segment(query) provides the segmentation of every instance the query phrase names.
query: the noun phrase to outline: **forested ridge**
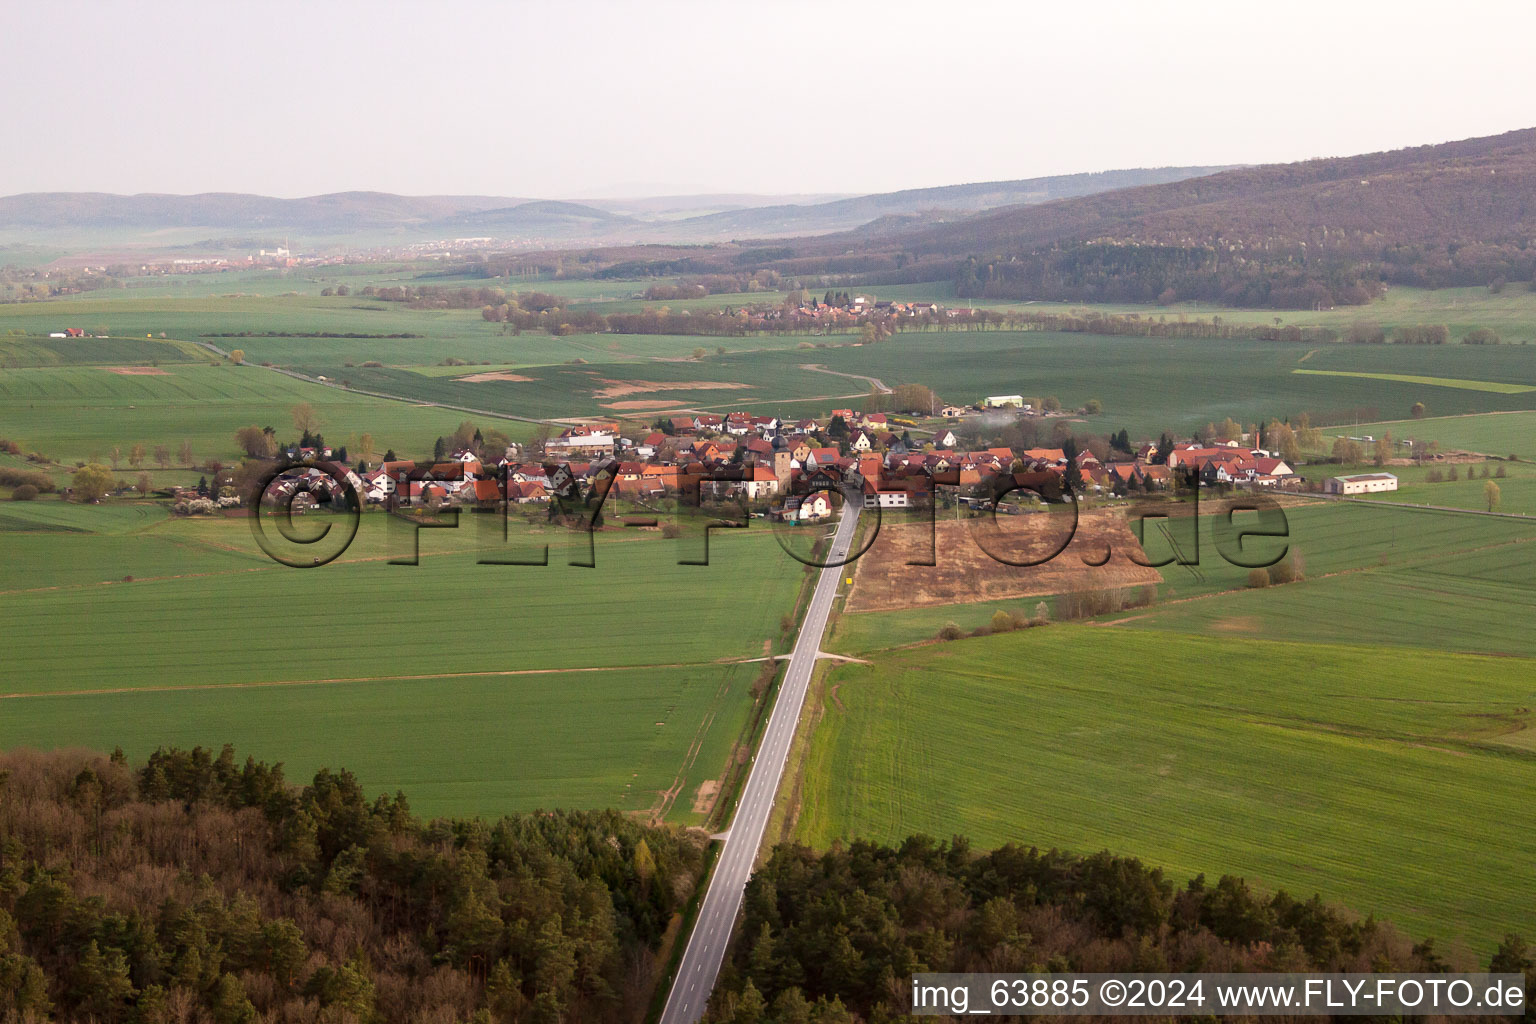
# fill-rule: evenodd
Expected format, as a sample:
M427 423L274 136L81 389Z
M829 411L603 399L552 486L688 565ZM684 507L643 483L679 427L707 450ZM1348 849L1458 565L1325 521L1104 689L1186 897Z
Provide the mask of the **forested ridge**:
M135 770L119 755L17 752L0 755L0 1021L198 1022L605 1022L641 1019L654 987L655 955L674 914L692 895L702 868L702 841L676 830L645 827L617 811L537 813L484 821L419 821L401 794L369 801L351 773L322 771L304 788L288 786L280 766L236 759L227 748L159 751Z
M1256 308L1315 308L1368 303L1385 286L1501 286L1536 278L1536 128L1494 136L1371 154L1250 167L1027 206L1008 206L965 217L908 226L879 223L836 235L776 240L773 247L636 247L529 258L530 263L573 276L772 273L815 290L832 285L864 288L952 279L961 297L1098 302L1201 301Z

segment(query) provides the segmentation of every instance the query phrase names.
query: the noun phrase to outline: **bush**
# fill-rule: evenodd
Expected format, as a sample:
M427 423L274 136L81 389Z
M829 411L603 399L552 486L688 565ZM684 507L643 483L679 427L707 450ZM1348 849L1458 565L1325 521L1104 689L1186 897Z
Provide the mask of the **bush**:
M662 525L661 532L663 537L669 539L677 539L681 534L681 528L675 523L668 522Z
M0 467L0 486L20 487L27 486L35 488L37 493L45 493L52 492L55 488L53 481L46 473L35 470L6 467Z
M951 621L941 628L937 635L937 639L947 641L956 640L965 636L965 633L957 623Z
M1270 583L1270 574L1265 568L1254 568L1248 573L1247 582L1248 587L1256 589L1267 587Z
M1426 475L1426 482L1431 483L1435 483L1442 482L1444 478L1442 472L1438 469L1430 469Z
M1151 604L1155 597L1155 588L1148 586L1133 590L1121 589L1091 589L1076 591L1061 595L1057 600L1056 608L1059 618L1066 620L1090 618L1134 608L1145 607Z
M1494 473L1494 477L1502 479L1507 477L1507 470L1505 466L1501 465L1496 468Z
M1446 479L1453 482L1459 480L1459 469L1453 465L1447 469Z
M1303 563L1300 554L1293 551L1290 556L1268 567L1267 574L1271 583L1278 584L1285 584L1299 581L1304 578Z
M11 495L11 500L16 501L28 501L35 500L39 492L37 488L30 484L23 484L14 488Z
M1012 631L1016 627L1015 619L1008 611L1000 609L992 616L990 624L992 632L996 633Z

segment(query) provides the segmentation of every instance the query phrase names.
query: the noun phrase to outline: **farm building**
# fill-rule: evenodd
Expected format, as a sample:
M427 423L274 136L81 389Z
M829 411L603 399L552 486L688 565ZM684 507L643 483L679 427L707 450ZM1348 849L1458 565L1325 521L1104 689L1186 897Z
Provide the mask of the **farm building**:
M1022 408L1025 404L1021 395L1001 395L999 396L990 396L984 399L984 407L989 408L1004 408L1009 407Z
M1326 493L1347 495L1352 494L1386 492L1397 490L1398 480L1395 475L1388 473L1374 473L1329 478L1325 487Z

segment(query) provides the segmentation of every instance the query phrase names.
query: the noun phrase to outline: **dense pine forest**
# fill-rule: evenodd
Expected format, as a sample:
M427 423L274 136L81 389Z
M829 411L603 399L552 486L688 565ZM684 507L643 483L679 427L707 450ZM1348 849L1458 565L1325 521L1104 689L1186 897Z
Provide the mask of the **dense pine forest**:
M716 990L707 1019L712 1024L830 1024L895 1021L914 972L1146 971L1271 972L1316 970L1370 972L1482 969L1527 973L1528 991L1536 990L1536 960L1521 937L1508 935L1488 963L1460 963L1429 939L1412 942L1388 925L1327 904L1316 896L1302 901L1282 892L1267 895L1228 875L1212 885L1202 876L1180 886L1138 860L1105 853L1082 856L1010 845L982 854L958 838L948 844L917 835L895 848L861 841L820 853L796 845L779 846L748 885L738 940Z
M645 828L617 812L556 812L482 821L420 821L400 794L369 801L351 773L322 771L303 789L287 785L280 765L237 761L227 746L218 756L204 749L160 751L135 770L121 755L9 753L0 756L0 1021L191 1022L609 1022L641 1019L654 986L656 954L673 916L693 894L702 866L701 842L674 830Z
M645 827L616 812L551 812L480 821L419 820L401 793L369 800L350 772L322 770L303 788L287 784L281 766L237 759L228 748L159 751L135 768L120 754L11 752L0 756L0 1022L92 1022L131 1024L297 1022L537 1024L640 1021L647 1015L670 937L703 872L703 840L693 833ZM869 1024L897 1019L907 979L914 971L1145 970L1215 971L1492 969L1536 974L1531 949L1511 934L1486 963L1473 963L1319 900L1260 894L1235 877L1176 885L1159 870L1106 852L1086 857L1010 846L984 853L915 836L896 848L861 842L820 853L795 845L778 846L749 884L738 936L708 1012L711 1024Z

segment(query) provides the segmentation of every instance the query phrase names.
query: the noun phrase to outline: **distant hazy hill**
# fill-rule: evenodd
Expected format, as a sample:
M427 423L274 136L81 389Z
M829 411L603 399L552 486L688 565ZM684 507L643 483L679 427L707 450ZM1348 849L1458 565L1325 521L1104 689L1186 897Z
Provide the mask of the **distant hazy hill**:
M672 226L688 232L694 239L717 239L782 236L843 231L884 218L940 213L959 214L1018 204L1038 204L1069 197L1090 195L1110 190L1175 181L1211 174L1227 168L1194 166L1120 170L946 186L874 194L819 203L764 206L691 218Z
M1032 208L997 209L961 222L917 231L902 240L915 251L967 254L982 250L1015 250L1063 240L1104 236L1174 244L1193 238L1255 244L1265 239L1295 241L1316 233L1370 241L1366 245L1531 238L1532 219L1536 217L1536 128L1496 136L1355 156L1235 169L1200 178L1110 192Z
M30 193L0 198L0 228L57 229L114 229L133 228L149 230L190 227L230 230L263 230L282 229L334 233L422 224L474 211L511 207L528 201L516 198L477 196L405 196L376 192L346 192L291 199L236 193L206 193L194 195L79 193Z
M302 246L368 241L406 242L447 237L488 236L511 245L624 244L639 242L704 242L743 237L801 236L842 231L887 218L915 218L918 224L1007 204L1033 203L1153 182L1173 181L1219 169L1196 167L1121 171L929 188L825 201L785 202L822 197L780 197L725 194L603 200L581 203L485 196L404 196L375 192L347 192L292 199L233 193L116 195L103 193L33 193L0 198L0 236L32 242L47 241L86 246L98 239L116 244L170 245L219 236L291 235ZM884 223L886 231L901 222Z
M433 232L502 238L546 237L560 238L577 237L595 237L617 230L633 230L640 222L632 218L587 205L560 201L533 201L510 206L463 213L431 222L429 226Z

